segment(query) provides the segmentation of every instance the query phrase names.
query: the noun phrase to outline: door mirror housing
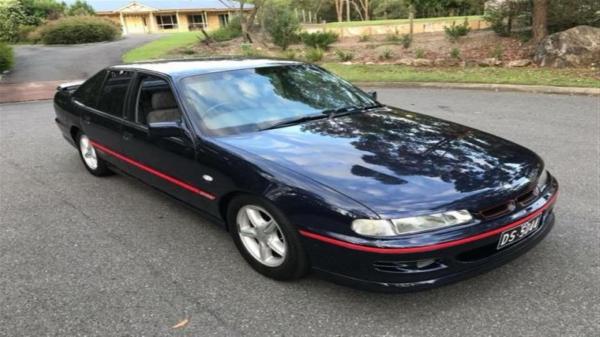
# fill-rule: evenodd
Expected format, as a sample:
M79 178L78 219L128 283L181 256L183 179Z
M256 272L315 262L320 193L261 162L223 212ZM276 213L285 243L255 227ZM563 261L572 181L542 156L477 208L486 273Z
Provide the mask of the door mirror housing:
M162 122L153 122L148 124L149 137L159 138L176 137L180 137L184 134L183 129L179 121L166 121Z
M366 93L368 94L368 95L376 101L377 101L378 96L377 91L370 91Z

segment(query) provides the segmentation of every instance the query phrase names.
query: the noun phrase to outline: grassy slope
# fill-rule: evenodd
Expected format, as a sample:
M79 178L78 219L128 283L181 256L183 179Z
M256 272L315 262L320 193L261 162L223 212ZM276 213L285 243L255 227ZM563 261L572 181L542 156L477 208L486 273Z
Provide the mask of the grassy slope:
M582 69L519 68L481 68L477 67L469 68L417 68L398 65L346 65L330 63L324 65L324 67L346 79L353 82L440 82L473 83L510 84L585 87L600 87L600 82L592 70Z
M174 49L192 45L198 41L198 36L201 35L197 32L183 32L179 33L172 33L142 46L129 51L123 55L123 62L133 62L142 60L162 58Z
M340 22L335 22L327 23L326 26L331 28L338 27L353 27L357 26L378 25L392 25L405 24L409 23L409 19L397 19L393 20L378 20L362 21ZM454 20L458 23L462 23L465 17L463 16L457 16L453 17L444 17L426 18L414 19L414 23L424 23L441 21ZM481 19L481 16L468 16L468 20L474 20Z

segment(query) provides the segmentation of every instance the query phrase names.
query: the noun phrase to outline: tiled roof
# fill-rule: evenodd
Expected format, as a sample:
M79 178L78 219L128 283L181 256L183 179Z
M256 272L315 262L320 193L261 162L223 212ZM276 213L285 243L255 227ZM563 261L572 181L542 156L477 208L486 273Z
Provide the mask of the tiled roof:
M135 1L129 0L89 0L87 1L97 12L115 11L128 5L133 2L137 2L138 4L143 5L161 10L174 9L235 9L239 8L239 4L237 1L227 0L171 0L167 1L163 0L139 0ZM251 8L251 5L246 5L245 7Z

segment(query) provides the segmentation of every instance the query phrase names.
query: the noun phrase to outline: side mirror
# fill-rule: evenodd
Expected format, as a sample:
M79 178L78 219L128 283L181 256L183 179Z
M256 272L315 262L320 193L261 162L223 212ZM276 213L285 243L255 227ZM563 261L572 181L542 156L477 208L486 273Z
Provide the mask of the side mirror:
M368 95L372 97L376 102L378 97L377 91L371 91L366 93L368 94Z
M183 130L179 121L167 121L163 122L157 122L149 123L148 125L149 137L159 138L174 137L179 137L184 134Z

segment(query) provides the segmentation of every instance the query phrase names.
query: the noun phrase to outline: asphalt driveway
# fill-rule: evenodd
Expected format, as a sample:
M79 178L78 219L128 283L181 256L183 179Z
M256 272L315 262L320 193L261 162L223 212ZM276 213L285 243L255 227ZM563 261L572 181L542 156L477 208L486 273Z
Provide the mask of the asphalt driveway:
M161 37L161 34L141 34L137 35L129 35L117 41L74 45L15 45L15 65L11 73L3 79L1 83L17 83L82 79L87 78L104 67L122 62L121 58L122 54L131 49Z
M283 283L264 278L250 269L238 254L228 234L179 203L134 180L120 176L96 179L85 171L74 149L63 140L54 124L51 102L42 102L0 105L0 336L302 336L594 336L600 329L600 236L598 203L600 186L599 156L600 102L597 97L541 95L452 90L379 89L380 98L384 102L473 126L521 143L539 153L561 183L561 194L556 208L557 224L545 241L524 256L494 271L453 285L419 293L395 295L376 294L345 288L310 276L298 282ZM189 319L185 328L171 328L182 319Z

